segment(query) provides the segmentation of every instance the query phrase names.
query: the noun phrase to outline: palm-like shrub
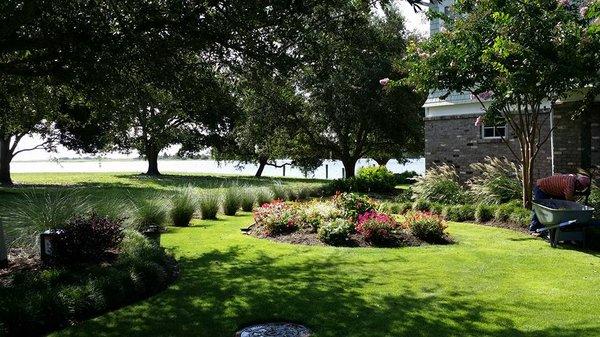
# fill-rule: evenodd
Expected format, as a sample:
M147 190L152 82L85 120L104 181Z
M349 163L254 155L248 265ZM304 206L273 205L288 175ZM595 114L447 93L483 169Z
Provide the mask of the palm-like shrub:
M218 211L220 206L221 200L220 194L213 191L206 191L201 193L199 197L198 202L202 219L216 219Z
M256 199L255 190L254 190L250 188L246 188L241 191L240 196L240 205L243 211L247 212L251 212L253 210Z
M467 183L474 198L479 201L488 204L500 204L508 202L512 200L520 200L522 196L521 179L520 171L516 164L504 158L498 158L486 157L484 162L471 164L470 166L477 174L472 178Z
M224 214L227 215L232 216L236 214L240 207L241 201L241 195L240 191L238 187L231 187L227 189L224 194L222 202L223 210Z
M169 214L172 222L176 226L182 227L183 226L188 226L193 217L196 210L197 202L196 193L192 187L188 187L179 191L171 200L172 206Z
M427 200L430 202L438 202L448 204L458 204L465 201L466 196L459 182L457 173L454 167L445 164L440 166L436 166L430 169L423 175L416 178L416 182L412 187L413 199L422 199Z
M167 211L163 200L146 200L134 204L132 213L130 217L130 222L133 228L141 232L143 232L153 227L163 227L163 226L167 219Z

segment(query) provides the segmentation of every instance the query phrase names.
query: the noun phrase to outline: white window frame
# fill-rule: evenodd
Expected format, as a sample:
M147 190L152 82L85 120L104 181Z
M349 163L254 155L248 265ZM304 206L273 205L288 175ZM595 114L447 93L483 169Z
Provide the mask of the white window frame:
M480 129L480 133L481 139L498 139L507 138L508 132L507 124L499 124L494 126L490 126L482 125ZM493 131L493 136L485 136L485 132L486 128L488 130L492 129ZM497 132L498 129L504 129L504 136L502 136L498 133Z

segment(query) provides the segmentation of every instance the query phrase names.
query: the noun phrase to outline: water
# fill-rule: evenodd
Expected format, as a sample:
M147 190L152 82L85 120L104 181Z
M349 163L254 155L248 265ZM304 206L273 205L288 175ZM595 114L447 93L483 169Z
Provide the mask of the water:
M148 164L142 160L116 160L98 159L96 160L35 161L14 161L11 165L11 171L15 173L56 172L134 172L138 173L145 172ZM238 162L229 161L219 163L213 160L159 160L159 170L164 173L225 174L246 175L250 176L255 174L258 166L251 164L240 166ZM308 174L308 178L329 179L337 179L342 177L343 171L343 164L339 161L328 160L312 174ZM415 171L422 174L425 170L425 158L411 160L405 164L400 164L395 160L391 160L386 167L393 172L398 173L406 171ZM263 176L283 177L283 169L267 166L263 172ZM297 168L285 167L285 177L304 178L304 174ZM371 159L358 160L357 170L361 167L376 164ZM326 170L328 173L326 178Z

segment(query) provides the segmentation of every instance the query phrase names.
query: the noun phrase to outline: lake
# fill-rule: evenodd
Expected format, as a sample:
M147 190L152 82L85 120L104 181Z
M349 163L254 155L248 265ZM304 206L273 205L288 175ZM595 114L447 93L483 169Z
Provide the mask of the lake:
M147 171L147 163L143 160L94 159L96 160L70 160L58 161L54 160L40 161L14 161L11 165L11 172L16 173L55 172L134 172L138 173ZM254 175L257 169L257 165L249 164L240 167L238 162L230 161L220 163L214 160L159 160L159 170L163 173L225 174L248 175ZM337 179L342 177L344 167L340 161L328 160L313 173L308 175L308 178L329 179ZM386 167L393 172L398 173L406 171L415 171L422 174L425 170L425 162L424 158L410 160L405 164L400 164L395 160L391 160ZM264 171L263 176L282 177L284 173L282 168L267 166ZM303 178L304 174L297 168L285 167L285 177ZM362 166L376 165L374 161L362 158L357 165L357 170Z

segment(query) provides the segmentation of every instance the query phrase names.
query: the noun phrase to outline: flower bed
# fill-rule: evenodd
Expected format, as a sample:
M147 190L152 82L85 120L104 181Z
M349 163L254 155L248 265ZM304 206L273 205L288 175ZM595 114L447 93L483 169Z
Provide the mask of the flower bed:
M264 205L255 210L254 217L255 222L246 233L254 236L283 242L314 245L395 247L420 245L426 243L447 243L451 241L445 232L446 228L443 219L429 213L418 213L418 219L425 221L429 224L434 224L438 231L433 231L436 239L428 237L415 235L413 229L414 219L408 216L406 221L400 221L388 213L377 211L378 206L376 202L364 196L351 193L340 193L329 200L313 201L304 203L275 201Z

